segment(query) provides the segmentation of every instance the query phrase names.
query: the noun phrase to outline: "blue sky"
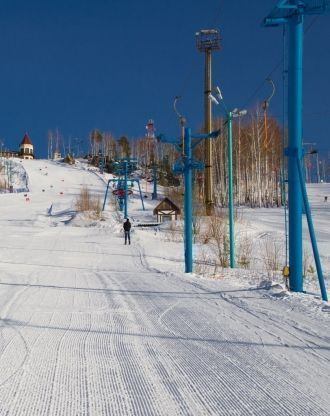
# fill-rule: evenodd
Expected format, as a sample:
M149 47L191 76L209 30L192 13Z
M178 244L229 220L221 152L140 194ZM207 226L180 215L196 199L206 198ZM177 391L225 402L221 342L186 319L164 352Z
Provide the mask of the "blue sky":
M145 133L145 125L149 118L154 118L157 131L172 135L179 135L178 121L173 109L173 97L181 94L180 111L186 115L190 127L196 131L203 123L203 55L196 50L195 32L204 28L219 28L221 33L222 50L213 54L213 84L221 86L227 107L253 108L270 94L270 84L264 81L270 74L276 85L276 93L271 102L270 113L282 120L282 28L262 28L260 22L276 4L276 0L140 0L72 0L42 1L0 0L0 136L5 148L16 149L26 130L34 143L37 157L47 157L47 130L58 128L65 140L77 137L86 141L93 127L110 132L115 136L142 137ZM304 141L315 142L321 151L330 150L328 135L330 115L330 50L328 44L330 37L330 15L307 18L305 23L304 76ZM221 114L221 108L216 107L213 114Z

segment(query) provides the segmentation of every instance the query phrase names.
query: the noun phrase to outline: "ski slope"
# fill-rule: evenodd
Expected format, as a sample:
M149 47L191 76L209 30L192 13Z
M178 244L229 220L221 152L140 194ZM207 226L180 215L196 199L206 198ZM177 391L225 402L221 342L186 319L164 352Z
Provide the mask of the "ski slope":
M0 195L0 415L57 415L316 415L330 415L329 385L330 361L329 341L330 305L314 297L300 294L289 295L279 285L270 287L242 284L234 279L208 280L181 273L176 262L171 271L168 255L171 243L163 244L149 233L134 228L131 246L125 246L116 214L109 211L105 213L105 221L90 221L74 215L75 207L74 201L82 186L87 186L97 195L102 196L106 187L100 177L82 167L71 167L47 161L24 161L23 165L28 173L30 191L25 198L24 193ZM160 256L148 257L151 244ZM140 213L137 202L133 204L136 218Z

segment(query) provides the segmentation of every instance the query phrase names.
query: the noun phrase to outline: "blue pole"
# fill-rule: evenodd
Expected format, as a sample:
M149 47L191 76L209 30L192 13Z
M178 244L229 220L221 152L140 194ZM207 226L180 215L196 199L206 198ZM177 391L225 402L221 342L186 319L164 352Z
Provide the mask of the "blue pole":
M191 161L192 157L191 136L191 128L185 128L184 153L184 208L185 218L184 222L185 240L185 273L191 273L192 271L192 208L192 172Z
M102 211L104 211L107 197L109 187L110 181L109 179L107 186L104 200Z
M315 234L311 213L310 207L309 205L305 182L300 162L298 158L296 158L296 162L299 175L299 177L302 193L308 225L312 246L318 277L322 298L324 301L328 301L327 293L324 280L318 249Z
M125 180L124 187L125 195L124 202L125 200L124 211L124 217L127 218L128 216L128 197L127 192L128 194L127 183L127 172L128 168L127 165L127 161L124 161L124 165L125 171L124 170L125 176L124 175Z
M230 250L230 267L235 268L235 252L234 242L235 238L234 233L234 212L233 189L233 173L232 152L233 154L232 147L232 112L228 112L228 145L227 149L228 157L228 198L229 220L229 228Z
M289 131L288 156L288 179L289 187L288 192L289 214L289 240L290 290L297 292L303 292L302 261L302 200L301 189L299 181L299 174L295 158L297 157L300 164L302 156L302 68L303 64L302 60L303 56L303 14L296 14L289 19L289 62L288 75L289 79L288 88L288 127Z
M154 164L153 171L153 187L152 200L156 200L158 196L157 193L157 180L156 173L157 175L156 167Z
M143 198L142 194L139 180L137 180L137 182L138 184L140 197L143 209L144 210L145 210Z

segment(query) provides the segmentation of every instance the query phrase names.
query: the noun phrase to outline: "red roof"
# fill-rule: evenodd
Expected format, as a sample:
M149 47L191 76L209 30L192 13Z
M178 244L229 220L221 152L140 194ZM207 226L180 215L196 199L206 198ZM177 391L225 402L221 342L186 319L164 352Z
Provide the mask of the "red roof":
M21 143L21 145L26 144L32 145L32 143L27 133L26 132Z

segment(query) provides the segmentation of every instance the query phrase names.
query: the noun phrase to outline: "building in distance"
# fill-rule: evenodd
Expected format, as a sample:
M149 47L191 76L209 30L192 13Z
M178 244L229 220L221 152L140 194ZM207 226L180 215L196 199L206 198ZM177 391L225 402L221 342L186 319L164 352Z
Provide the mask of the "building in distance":
M0 155L1 157L10 158L15 158L27 159L31 160L34 159L34 147L30 138L27 132L26 132L19 146L19 150L18 151L14 150L2 150L2 148L1 147Z

